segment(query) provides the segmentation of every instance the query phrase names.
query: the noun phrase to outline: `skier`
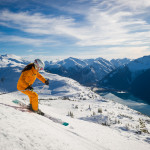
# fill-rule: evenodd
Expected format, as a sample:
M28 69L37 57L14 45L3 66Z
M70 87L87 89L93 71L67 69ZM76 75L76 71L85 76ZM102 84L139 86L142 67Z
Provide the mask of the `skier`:
M31 103L27 106L29 106L28 108L33 111L39 114L44 115L44 113L39 109L38 108L38 95L37 93L33 91L33 89L32 85L36 79L37 78L41 81L47 85L49 85L49 80L47 80L37 71L45 69L44 68L44 62L39 59L35 59L34 63L31 63L26 66L22 71L21 75L18 81L17 88L18 90L27 95L28 95L30 102Z

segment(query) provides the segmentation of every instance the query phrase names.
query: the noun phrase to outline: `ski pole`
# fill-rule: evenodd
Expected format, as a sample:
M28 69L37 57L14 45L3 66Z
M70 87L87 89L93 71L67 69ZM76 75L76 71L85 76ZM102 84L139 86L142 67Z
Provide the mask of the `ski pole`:
M41 88L40 92L41 94L42 90L44 90L44 89L46 85L44 85L42 89Z
M39 94L43 92L42 91L45 87L47 85L44 85L40 91ZM39 102L40 104L40 100L39 98Z

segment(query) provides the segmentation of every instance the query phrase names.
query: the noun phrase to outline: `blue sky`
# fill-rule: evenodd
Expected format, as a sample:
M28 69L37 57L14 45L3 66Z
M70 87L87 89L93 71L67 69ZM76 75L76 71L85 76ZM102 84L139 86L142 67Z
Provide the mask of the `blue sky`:
M69 57L69 56L82 58L103 57L108 59L115 58L122 58L126 57L131 58L137 58L150 54L150 0L129 0L131 1L123 0L0 0L0 54L13 54L21 56L28 56L30 55L38 57L42 56L49 57Z

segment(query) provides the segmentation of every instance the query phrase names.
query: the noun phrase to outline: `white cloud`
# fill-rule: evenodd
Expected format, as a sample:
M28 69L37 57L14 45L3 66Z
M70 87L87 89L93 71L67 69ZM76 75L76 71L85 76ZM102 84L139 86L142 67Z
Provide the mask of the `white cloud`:
M144 55L149 55L150 53L149 51L150 47L150 46L143 46L139 47L139 46L130 47L126 46L128 47L114 47L106 49L106 55L107 57L120 58L124 58L125 56L129 58L136 58L140 57Z
M101 11L101 5L99 6L95 6L89 7L89 9L85 17L86 23L85 21L83 25L82 23L84 22L76 22L76 20L70 17L58 16L60 17L48 16L39 13L31 14L28 12L13 13L9 11L2 11L0 14L0 24L7 25L5 26L10 26L10 21L11 23L11 27L14 28L19 29L25 32L33 34L49 36L48 35L64 36L73 37L77 40L78 40L77 44L83 46L92 46L115 45L120 45L126 43L129 39L132 41L136 40L140 40L140 37L138 37L136 31L134 34L133 31L137 30L149 30L150 25L144 20L140 19L134 18L134 14L131 12L125 11L121 11L113 13L110 13L110 10L106 11ZM137 39L134 38L136 37Z
M32 51L34 50L31 49L27 50L27 52L34 52Z
M32 45L38 47L42 46L46 44L49 45L47 44L51 45L49 44L55 44L55 41L53 41L46 39L40 39L28 38L17 36L13 36L9 35L1 34L0 39L1 42L15 42L23 44Z
M150 1L148 0L129 0L131 1L123 0L117 0L118 3L123 5L127 7L129 7L134 10L141 9L145 9L149 7L150 7Z
M13 28L19 29L25 32L44 35L59 34L65 34L66 31L62 30L62 29L70 26L74 24L72 18L66 18L62 16L56 17L50 16L46 16L42 14L39 13L31 14L28 12L26 12L14 13L7 10L0 12L0 21L1 25L2 23ZM10 24L11 22L11 26Z
M109 60L113 58L125 58L125 57L133 59L138 58L145 55L150 55L150 50L149 52L150 46L145 46L137 47L139 46L135 47L137 46L131 47L127 47L129 46L125 47L117 46L117 47L101 48L97 48L93 53L92 49L90 53L90 51L81 52L79 56L79 57L84 58L93 58L102 57L106 59L110 59Z

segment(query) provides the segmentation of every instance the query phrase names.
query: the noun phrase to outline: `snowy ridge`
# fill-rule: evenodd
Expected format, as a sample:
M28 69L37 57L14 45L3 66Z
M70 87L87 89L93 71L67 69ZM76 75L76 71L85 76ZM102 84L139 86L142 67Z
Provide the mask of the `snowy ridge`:
M12 55L6 55L8 54L4 55L0 55L0 67L2 68L10 66L9 67L23 66L23 64L29 63L20 57L15 55L10 54Z
M65 59L60 61L49 61L51 62L46 61L46 64L45 69L49 72L55 73L60 75L63 76L71 78L75 80L84 85L89 86L95 85L100 80L109 73L116 68L113 63L102 58L92 59L79 59L70 57L70 58ZM117 60L116 64L120 65L124 62L118 61ZM129 63L129 60L128 61ZM126 62L127 64L127 61Z
M126 58L122 59L112 59L110 62L117 68L121 66L123 66L129 63L131 62L129 61L133 61L133 60Z
M131 72L136 72L142 70L146 70L150 68L150 56L146 56L142 57L133 61L127 65Z
M71 67L80 66L85 67L89 65L89 66L93 64L93 62L101 63L103 65L107 67L110 66L114 68L117 67L127 64L131 61L131 60L127 58L121 59L113 59L109 61L100 57L99 58L91 59L82 59L70 57L69 58L61 60L52 60L49 62L48 62L49 60L47 60L47 66L53 66L57 67L60 66L58 67L63 66L67 68L67 69Z
M99 95L91 91L90 88L89 88L82 86L76 81L75 80L64 77L59 76L59 75L47 73L45 72L41 72L41 73L45 78L49 79L50 83L50 85L49 86L45 86L43 90L43 84L39 81L37 80L34 85L35 89L35 91L40 91L41 95L41 97L46 95L52 97L61 97L65 99L66 98L74 99L86 100L91 99L102 98ZM41 91L39 90L42 89Z
M126 90L131 89L131 85L135 80L138 77L148 70L150 69L150 56L145 56L134 60L123 66L113 71L108 74L100 81L99 85L101 85L117 89ZM114 61L113 59L112 61ZM125 80L122 80L123 79ZM148 79L147 80L148 82Z

